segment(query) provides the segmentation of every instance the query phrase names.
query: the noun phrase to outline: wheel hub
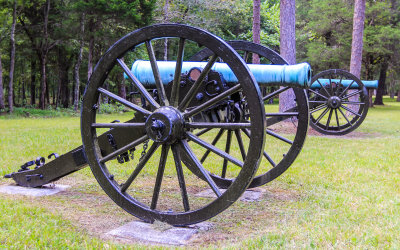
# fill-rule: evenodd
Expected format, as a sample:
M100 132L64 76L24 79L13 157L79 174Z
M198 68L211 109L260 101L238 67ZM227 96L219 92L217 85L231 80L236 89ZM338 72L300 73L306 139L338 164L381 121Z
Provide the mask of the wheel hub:
M176 139L183 138L184 134L184 125L183 127L184 122L183 117L179 111L172 107L168 106L166 107L162 107L158 109L152 114L148 117L145 124L145 128L148 135L153 141L163 143L172 143L176 141Z
M328 106L331 108L335 109L339 108L341 104L341 100L340 98L336 96L333 96L329 98L328 101Z

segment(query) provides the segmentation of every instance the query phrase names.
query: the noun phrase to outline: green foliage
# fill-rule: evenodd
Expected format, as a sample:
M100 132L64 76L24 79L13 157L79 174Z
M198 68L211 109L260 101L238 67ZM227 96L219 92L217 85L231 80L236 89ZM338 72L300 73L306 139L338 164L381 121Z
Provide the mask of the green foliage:
M253 0L229 0L219 1L197 0L178 0L171 1L169 11L168 18L169 22L176 23L183 23L199 27L207 30L221 37L226 40L252 40L252 30ZM279 1L273 0L264 0L261 4L261 44L277 49L279 44ZM163 22L165 18L164 13L164 0L159 0L157 4L158 6L155 17L156 22Z
M352 1L338 0L315 0L309 1L303 0L299 0L296 16L297 22L297 55L298 61L308 61L311 65L314 72L317 72L331 68L341 68L349 71L352 35L352 27L354 6ZM389 60L391 67L397 67L398 63L397 56L393 56L398 50L400 39L400 30L398 26L399 12L399 6L395 7L390 4L399 2L397 1L381 1L367 1L365 17L362 78L367 79L378 79L379 74L380 64L385 60Z
M311 65L314 71L317 72L331 68L348 68L350 60L352 28L353 5L347 1L339 0L322 0L324 1L317 0L309 1L299 0L298 5L296 17L297 21L297 41L298 61L308 61Z
M99 112L101 114L105 114L120 113L124 112L125 108L123 105L116 104L102 103L101 105L100 103Z
M43 118L64 117L69 117L73 116L76 117L80 115L81 114L76 112L72 109L52 108L52 106L47 107L45 110L37 109L28 105L25 105L27 106L23 108L19 107L14 107L14 112L11 114L0 115L0 119L14 119L23 117L30 118Z

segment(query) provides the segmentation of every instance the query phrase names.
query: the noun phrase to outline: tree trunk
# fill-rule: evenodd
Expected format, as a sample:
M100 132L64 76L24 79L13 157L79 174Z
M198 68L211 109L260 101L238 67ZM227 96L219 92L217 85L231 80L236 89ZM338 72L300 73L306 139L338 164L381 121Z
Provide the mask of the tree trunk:
M36 93L35 89L36 85L36 60L32 58L31 61L31 82L30 86L31 98L31 105L35 105L36 101Z
M281 0L280 3L280 53L283 58L287 60L289 64L295 64L296 62L295 25L295 0ZM279 95L279 109L281 113L295 106L295 97L293 91L286 91Z
M88 82L93 71L93 62L92 64L94 49L94 35L93 35L95 28L95 24L93 19L91 17L89 20L88 27L90 36L89 41L88 61Z
M13 111L13 84L15 61L15 36L16 16L16 12L17 2L18 1L14 0L13 11L13 18L11 30L10 39L11 50L10 53L10 62L9 79L8 100L9 112L12 113Z
M260 16L261 0L253 0L253 23L252 27L253 35L253 42L257 44L260 44L260 29L261 31L260 24L261 26ZM258 55L259 54L253 54L252 61L253 64L260 64L260 59Z
M364 18L365 20L365 8L366 0L355 0L354 9L353 24L352 43L351 52L350 73L360 78L362 58L363 44Z
M44 56L42 55L40 60L41 74L40 88L39 107L41 109L45 109L45 103L46 85L46 56Z
M122 98L126 99L126 91L125 80L122 74L121 73L121 77L117 77L117 83L118 91L118 95ZM121 79L118 79L119 78Z
M169 1L171 0L165 0L164 9L164 23L168 23L169 21ZM168 59L168 40L166 37L164 40L164 61L167 61Z
M74 111L76 111L78 110L79 102L79 96L80 80L79 75L80 67L82 62L83 50L84 43L83 39L84 31L84 14L81 15L80 26L81 37L80 42L80 48L77 61L74 68L74 80L75 84L74 93Z
M362 53L363 49L363 37L365 14L365 10L366 0L355 0L354 6L353 25L352 41L351 54L350 68L350 72L357 77L360 78L361 74ZM360 106L354 105L347 106L352 110L357 112ZM360 95L356 95L349 98L351 102L352 101L357 101ZM346 113L350 116L354 115L349 112ZM353 92L355 91L350 90L349 93ZM372 97L371 100L372 103Z
M400 102L400 89L397 94L396 102Z
M64 47L59 45L58 50L58 75L60 88L60 92L61 106L64 108L68 108L69 104L69 102L68 75L69 63L67 59L67 53Z
M26 101L25 81L23 79L22 81L22 91L21 89L22 95L21 94L22 98L22 106L25 106L27 102Z
M377 105L384 105L383 101L383 97L385 89L386 73L387 75L388 66L388 62L385 58L381 65L380 74L378 82L378 87L374 104Z
M3 71L1 57L1 50L0 53L0 110L4 109L5 107L4 102L3 85Z

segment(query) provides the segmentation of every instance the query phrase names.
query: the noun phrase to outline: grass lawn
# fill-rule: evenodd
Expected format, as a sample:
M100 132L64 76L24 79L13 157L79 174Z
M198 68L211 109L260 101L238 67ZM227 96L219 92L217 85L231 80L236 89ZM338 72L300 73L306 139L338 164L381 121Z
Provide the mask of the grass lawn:
M262 199L257 202L238 201L224 212L209 220L213 225L212 229L201 233L193 243L195 247L260 248L386 248L399 249L400 243L400 104L386 98L384 106L378 106L370 109L366 119L359 129L344 137L323 136L314 132L310 132L302 151L293 165L284 174L274 181L260 188L265 191ZM105 232L135 219L117 206L104 193L95 180L89 168L86 168L56 182L72 186L67 191L53 196L37 198L0 194L0 247L21 248L140 248L144 245L128 245L121 242L113 242L103 237ZM65 116L52 114L52 118L42 118L40 114L24 118L18 116L8 117L0 116L0 176L17 170L23 163L40 155L46 156L52 152L64 153L81 144L79 116ZM12 183L9 179L0 178L0 185ZM109 121L116 118L110 115L102 115L102 119ZM187 182L194 181L194 176L188 176ZM155 175L156 169L148 173Z

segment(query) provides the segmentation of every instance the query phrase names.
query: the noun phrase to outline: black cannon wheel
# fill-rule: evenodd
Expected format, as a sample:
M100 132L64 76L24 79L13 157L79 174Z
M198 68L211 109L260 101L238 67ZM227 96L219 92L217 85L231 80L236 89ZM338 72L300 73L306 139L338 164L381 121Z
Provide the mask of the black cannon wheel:
M260 166L256 176L248 188L260 186L265 184L273 180L278 177L286 171L294 161L300 152L304 144L307 134L309 119L308 101L305 90L300 88L285 87L281 88L277 88L263 95L264 102L267 102L273 98L279 97L279 94L289 91L293 91L296 99L296 107L292 110L281 113L273 110L267 105L265 105L267 122L266 137L266 144L263 154L265 163ZM244 41L229 41L228 44L242 55L243 59L248 63L251 63L253 53L256 54L261 58L261 63L277 65L283 65L287 63L278 53L264 46L250 42ZM227 136L225 149L230 149L232 143L242 144L243 138L249 135L248 131L244 130L226 130L222 132ZM225 160L222 167L222 174L220 176L214 176L218 185L225 188L229 186L233 179L223 178L228 164ZM202 61L211 56L211 52L205 48L190 59L194 61ZM287 138L288 134L291 134L291 138ZM294 118L292 122L289 121Z
M216 215L231 205L247 188L255 174L263 151L265 123L265 114L258 86L242 59L232 48L221 39L203 30L185 25L163 24L142 28L127 35L114 44L103 56L97 64L85 92L81 114L81 130L84 149L91 169L101 187L114 202L131 214L145 221L151 222L158 220L174 225L187 225L206 220ZM220 58L229 66L236 76L240 83L216 96L206 103L197 107L198 112L240 91L245 99L249 99L250 123L196 123L191 120L192 113L187 110L187 106L196 93L196 88L203 83L203 78L212 66ZM186 47L189 52L200 45L214 52L203 72L183 100L179 102L179 91L172 92L171 96L166 96L156 60L161 57L153 44L162 43L168 38L169 55L174 54L177 67L173 79L173 86L179 89L181 70L180 66L183 61ZM251 131L247 153L248 157L243 162L213 146L210 141L200 139L190 131L194 128L242 128ZM198 152L202 149L217 152L219 161L226 160L233 162L241 168L235 179L226 191L222 192L211 177L213 164L200 164ZM98 114L98 99L105 96L135 112L134 117L120 123L100 123L104 117ZM126 145L112 153L103 155L97 139L102 130L124 128L127 138L139 134ZM131 72L125 62L131 63L139 59L150 60L157 89L150 94L148 90ZM123 72L139 92L145 101L141 106L106 89L113 81L121 76ZM129 165L133 161L120 165L116 163L115 158L143 147L143 151L137 163ZM205 188L213 191L214 196L208 198L200 197L196 194ZM196 146L189 145L188 140L197 142ZM113 140L109 138L111 145Z
M317 74L311 79L312 87L308 90L310 110L310 123L311 127L322 134L331 135L344 135L349 133L359 127L367 115L369 103L368 100L368 93L361 80L352 74L346 71L338 69L330 69Z

